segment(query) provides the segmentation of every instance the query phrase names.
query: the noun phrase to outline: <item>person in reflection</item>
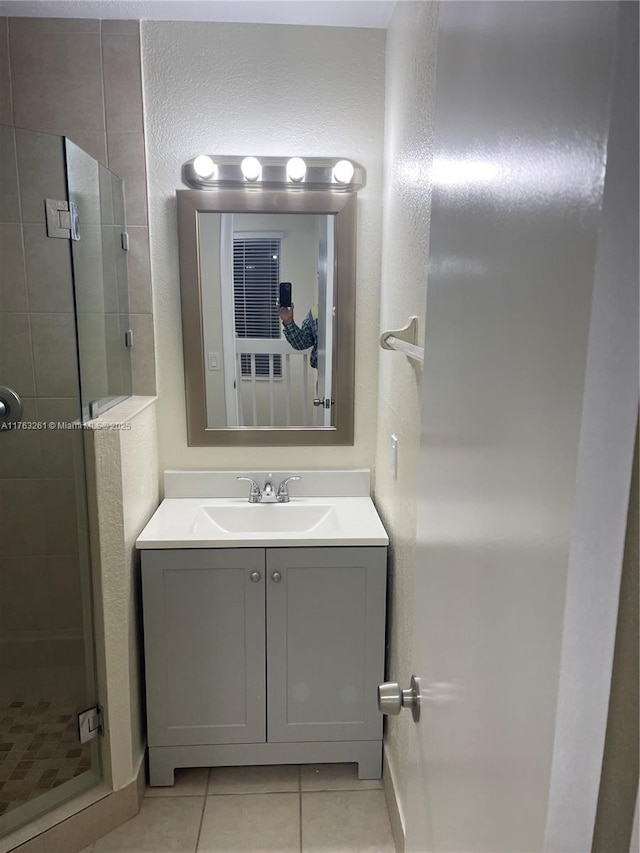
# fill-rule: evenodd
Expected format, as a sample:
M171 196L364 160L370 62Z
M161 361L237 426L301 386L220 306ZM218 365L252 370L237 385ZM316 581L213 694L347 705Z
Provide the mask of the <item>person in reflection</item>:
M312 347L310 358L310 363L312 367L317 369L318 355L318 305L314 305L307 314L300 327L294 322L294 304L289 307L278 306L279 315L283 325L283 329L285 337L291 346L297 350L303 350Z

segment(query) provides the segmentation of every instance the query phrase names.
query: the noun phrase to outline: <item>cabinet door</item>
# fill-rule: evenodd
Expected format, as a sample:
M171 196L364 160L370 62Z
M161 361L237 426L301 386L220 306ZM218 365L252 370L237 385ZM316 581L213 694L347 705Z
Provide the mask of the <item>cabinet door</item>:
M142 558L148 733L149 746L184 745L264 742L265 738L265 661L264 549L186 549L145 551ZM257 582L251 579L252 571L261 574Z
M291 548L267 550L267 615L268 741L275 742L375 740L382 736L382 718L377 709L377 688L384 675L386 588L386 549L378 547L349 547L345 548Z

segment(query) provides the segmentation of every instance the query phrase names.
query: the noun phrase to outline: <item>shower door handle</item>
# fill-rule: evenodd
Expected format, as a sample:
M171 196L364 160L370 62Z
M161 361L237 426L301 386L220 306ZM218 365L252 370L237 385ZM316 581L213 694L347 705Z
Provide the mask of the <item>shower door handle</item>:
M5 386L0 386L0 431L8 430L18 423L22 420L23 408L21 399L17 392L12 389Z

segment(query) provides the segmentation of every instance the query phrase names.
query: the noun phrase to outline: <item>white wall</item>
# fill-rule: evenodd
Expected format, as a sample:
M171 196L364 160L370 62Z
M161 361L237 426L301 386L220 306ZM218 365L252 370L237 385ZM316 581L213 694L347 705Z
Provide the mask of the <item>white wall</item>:
M105 708L105 740L102 747L105 775L115 790L125 787L137 777L146 746L143 717L143 678L140 669L142 639L141 606L139 583L139 556L134 541L159 504L157 472L156 415L153 398L131 397L96 420L101 428L87 431L88 440L87 469L95 611L96 654L100 696ZM124 428L108 428L108 424L124 424Z
M430 176L437 7L433 2L402 2L397 5L387 33L387 60L381 329L402 327L410 315L418 315L419 343L423 343L426 300L430 205ZM375 499L390 537L390 649L387 677L408 687L411 671L413 578L415 559L416 523L416 475L420 436L420 366L399 353L383 352L380 359L379 382L378 438L376 453ZM411 717L407 713L388 720L386 751L402 814L406 783L405 775ZM390 470L390 434L398 435L398 477L395 481Z
M383 130L384 114L385 34L383 30L240 24L142 22L143 79L149 183L150 227L157 365L160 468L204 468L293 467L308 463L308 448L191 448L187 447L180 308L175 190L181 188L181 165L197 153L322 156L345 156L365 166L368 184L359 195L358 218L355 434L355 446L314 449L315 467L371 467L374 459L377 388Z

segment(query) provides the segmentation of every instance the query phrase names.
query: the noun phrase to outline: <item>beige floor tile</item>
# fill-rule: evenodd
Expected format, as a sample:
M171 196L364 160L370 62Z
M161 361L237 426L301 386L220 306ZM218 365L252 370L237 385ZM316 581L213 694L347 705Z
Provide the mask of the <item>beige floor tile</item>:
M395 853L383 792L376 790L361 790L363 791L311 792L302 794L302 853L376 853Z
M44 853L45 850L43 836L39 835L16 848L17 847L11 846L10 848L6 848L17 853ZM3 851L5 849L4 845L2 847ZM0 845L2 845L1 840Z
M94 846L95 845L91 844L90 845L84 848L80 853L92 853Z
M318 765L301 765L301 791L359 790L376 789L382 789L382 781L378 779L368 780L359 780L358 775L358 764L322 764Z
M202 812L204 797L176 797L170 798L144 799L140 814L97 841L94 846L92 853L194 853L196 846Z
M207 797L197 853L299 853L300 830L299 825L299 794L288 793L215 796Z
M299 792L299 768L295 765L276 765L272 766L257 766L212 768L210 772L208 795L227 794L282 793Z
M166 787L151 787L147 786L145 790L145 797L166 797L189 796L204 796L206 792L209 773L209 768L183 768L175 770L175 782L174 786Z

